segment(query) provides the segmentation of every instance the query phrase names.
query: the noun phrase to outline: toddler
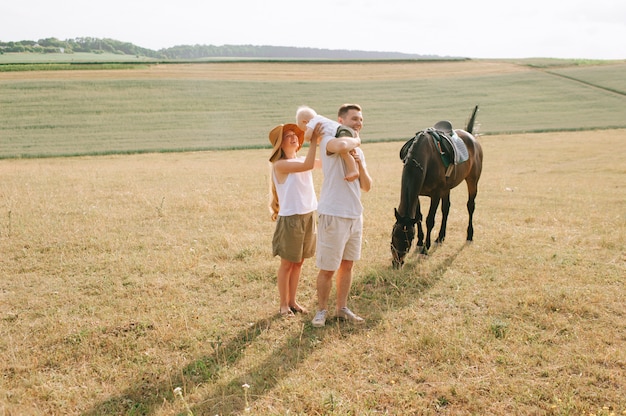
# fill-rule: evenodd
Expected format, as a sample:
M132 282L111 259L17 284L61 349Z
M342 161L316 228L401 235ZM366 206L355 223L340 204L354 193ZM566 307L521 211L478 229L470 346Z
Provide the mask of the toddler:
M357 138L356 132L349 127L342 125L338 122L317 114L311 107L305 106L301 106L297 109L296 116L296 123L305 133L304 137L305 141L309 142L313 131L317 124L322 123L322 135L325 136L339 137L346 136ZM359 171L354 157L348 152L342 152L340 155L344 162L346 170L346 174L344 179L351 182L359 178Z

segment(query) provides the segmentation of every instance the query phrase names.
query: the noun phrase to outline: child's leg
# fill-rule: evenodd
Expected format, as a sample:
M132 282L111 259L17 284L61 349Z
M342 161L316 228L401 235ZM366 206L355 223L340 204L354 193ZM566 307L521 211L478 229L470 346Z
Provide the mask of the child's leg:
M344 162L346 170L346 175L344 179L351 182L359 178L359 173L357 165L355 160L353 156L349 152L345 152L340 154Z

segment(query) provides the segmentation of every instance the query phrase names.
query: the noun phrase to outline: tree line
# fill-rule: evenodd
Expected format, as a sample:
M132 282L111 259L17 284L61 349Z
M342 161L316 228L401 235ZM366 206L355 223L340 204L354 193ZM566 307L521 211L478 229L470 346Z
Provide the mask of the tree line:
M40 39L36 41L26 40L11 42L0 42L0 53L63 53L67 54L76 53L109 53L161 59L178 60L191 60L207 58L305 58L330 59L433 59L442 58L435 55L428 55L408 54L396 52L380 52L290 47L275 46L237 45L182 45L156 50L140 47L131 43L105 38L80 37L72 39L62 40L55 38Z

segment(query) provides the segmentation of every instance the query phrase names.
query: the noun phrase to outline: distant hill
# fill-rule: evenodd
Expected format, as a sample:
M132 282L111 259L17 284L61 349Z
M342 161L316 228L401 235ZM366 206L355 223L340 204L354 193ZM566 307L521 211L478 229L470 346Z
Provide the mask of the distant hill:
M132 55L157 59L178 60L192 60L208 58L251 58L344 59L442 59L443 57L431 55L408 54L396 52L380 52L349 50L338 50L276 46L238 45L183 45L157 50L153 50L137 46L131 43L105 38L82 37L64 40L53 38L40 39L36 41L24 40L16 42L0 42L0 53L20 53L71 54L76 52L89 53L112 53L122 55Z

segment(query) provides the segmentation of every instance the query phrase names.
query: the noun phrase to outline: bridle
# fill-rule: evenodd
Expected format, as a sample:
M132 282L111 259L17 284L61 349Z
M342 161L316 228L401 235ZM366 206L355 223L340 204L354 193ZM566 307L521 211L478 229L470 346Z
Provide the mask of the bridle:
M403 260L401 260L401 256L403 257L410 251L410 247L412 242L409 238L409 231L416 225L416 220L408 218L402 218L402 221L398 220L394 226L392 231L390 247L395 262L400 265L403 264ZM402 228L401 232L402 232L407 249L403 251L401 251L394 246L394 235L396 231L401 224Z

